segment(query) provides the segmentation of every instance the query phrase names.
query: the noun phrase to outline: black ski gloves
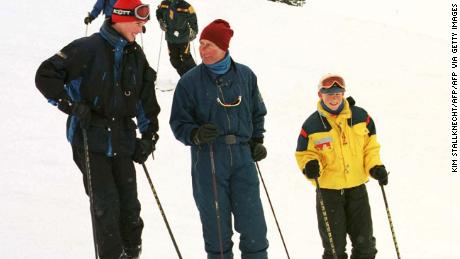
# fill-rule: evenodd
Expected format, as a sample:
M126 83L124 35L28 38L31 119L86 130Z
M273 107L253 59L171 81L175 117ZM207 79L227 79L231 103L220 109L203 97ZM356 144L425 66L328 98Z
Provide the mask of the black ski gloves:
M370 174L374 179L378 180L379 184L382 185L387 185L388 183L388 174L384 166L382 165L377 165L370 169Z
M134 162L141 164L145 162L150 154L155 150L155 146L157 141L158 141L159 136L156 134L143 134L141 139L136 138L135 149L135 150L132 158Z
M87 25L91 23L95 18L88 13L88 16L84 18L84 23Z
M250 147L251 151L251 155L254 161L257 162L267 157L267 151L264 145L263 144L263 139L261 138L252 138L249 142Z
M72 111L72 115L76 116L78 118L80 125L81 128L84 129L88 129L90 124L91 116L91 110L89 106L87 104L83 103L78 103L78 102L71 105L73 106Z
M211 143L217 138L218 134L218 130L216 126L213 124L207 123L202 125L198 128L192 130L191 134L191 138L194 144L198 145L203 144L209 144Z
M312 179L318 178L320 175L320 169L319 165L318 160L314 159L316 160L311 160L305 164L305 166L303 170L303 173L307 178Z

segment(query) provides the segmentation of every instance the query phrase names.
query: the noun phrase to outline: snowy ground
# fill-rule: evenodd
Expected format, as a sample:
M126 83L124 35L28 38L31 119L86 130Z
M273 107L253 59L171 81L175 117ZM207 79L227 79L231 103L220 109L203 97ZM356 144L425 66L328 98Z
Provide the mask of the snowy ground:
M450 174L449 161L450 9L457 0L445 1L310 0L302 9L261 0L189 0L198 13L200 29L216 18L228 19L235 32L230 49L234 59L251 67L258 75L259 85L269 110L266 140L269 156L260 165L292 258L320 258L321 250L314 208L314 189L297 170L293 155L300 126L316 105L316 82L325 72L338 72L344 75L349 87L348 93L374 117L382 148L382 159L391 173L390 182L386 189L402 257L418 259L460 259L457 248L459 231L458 174ZM83 19L95 1L46 0L36 1L17 0L2 2L0 20L4 30L0 51L1 90L0 101L0 144L0 166L3 179L0 183L1 218L0 223L0 245L3 258L93 258L93 249L88 201L83 190L80 174L72 161L70 147L65 139L65 116L51 107L35 88L34 75L39 64L72 40L85 34ZM198 214L193 201L189 169L189 150L172 137L168 123L172 92L157 92L162 111L160 118L160 141L155 154L156 160L147 165L184 258L205 258ZM177 258L148 184L139 166L139 190L145 224L143 258ZM375 181L368 183L379 254L377 258L396 258L380 190ZM158 24L154 20L148 24L143 41L151 67L157 68L160 37ZM264 193L262 193L269 228L270 258L278 259L286 257ZM158 82L167 85L178 79L169 63L166 46L163 41ZM89 26L90 33L97 31L103 18L99 18ZM146 1L155 7L159 1ZM198 41L193 44L198 55ZM238 250L235 244L235 254L238 259Z

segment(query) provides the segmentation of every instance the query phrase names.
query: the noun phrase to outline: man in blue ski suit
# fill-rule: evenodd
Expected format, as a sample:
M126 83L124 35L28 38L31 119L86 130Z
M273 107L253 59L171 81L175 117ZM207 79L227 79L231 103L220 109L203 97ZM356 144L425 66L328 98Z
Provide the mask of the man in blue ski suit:
M129 10L122 15L118 15L114 12L110 20L106 20L99 33L73 41L56 54L43 62L38 69L36 75L36 86L45 97L62 111L69 115L67 122L67 137L72 146L73 159L82 173L85 190L90 197L93 225L95 231L97 252L100 259L138 258L141 248L141 236L144 224L140 215L141 205L137 197L136 171L133 162L143 163L154 150L157 139L159 106L155 94L155 85L156 73L149 65L142 49L135 41L136 35L142 31L142 26L148 21L149 9L138 0L118 0L113 10ZM136 138L136 128L138 127L143 139ZM132 120L137 117L137 124ZM83 140L86 132L87 141Z
M260 197L259 180L254 162L266 157L267 151L263 145L264 121L266 109L259 91L255 74L246 66L233 61L227 49L233 31L227 22L219 19L208 25L203 31L200 38L200 53L203 63L186 73L179 81L174 96L170 120L170 125L176 138L186 145L191 146L193 194L200 215L206 251L209 259L226 258L233 258L232 247L232 213L234 217L235 230L240 233L240 248L243 259L266 259L268 244L266 237L267 229Z

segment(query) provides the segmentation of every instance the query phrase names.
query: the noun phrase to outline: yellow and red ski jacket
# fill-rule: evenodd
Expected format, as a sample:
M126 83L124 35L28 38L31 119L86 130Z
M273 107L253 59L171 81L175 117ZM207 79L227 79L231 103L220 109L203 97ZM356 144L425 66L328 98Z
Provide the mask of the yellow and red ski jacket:
M343 189L358 186L368 181L369 177L369 170L376 165L381 165L380 154L380 146L377 141L375 125L371 118L364 109L356 106L350 106L347 100L344 100L344 107L342 111L339 115L334 115L324 110L319 101L317 105L317 111L312 114L303 124L297 143L297 149L295 155L300 170L304 169L305 165L308 161L316 159L320 165L320 177L318 178L321 188L332 189Z

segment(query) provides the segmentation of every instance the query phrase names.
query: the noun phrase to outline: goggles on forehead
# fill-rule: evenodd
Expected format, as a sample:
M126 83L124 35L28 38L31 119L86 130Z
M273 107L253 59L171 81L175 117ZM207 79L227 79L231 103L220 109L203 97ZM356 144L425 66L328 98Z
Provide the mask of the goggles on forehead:
M116 8L113 9L113 13L120 16L133 16L140 20L148 20L150 15L150 11L149 6L148 4L142 4L138 6L133 10L131 10Z
M320 83L319 87L322 88L328 89L334 86L336 86L345 89L345 83L343 78L339 76L335 75L331 75L324 78L320 81Z

